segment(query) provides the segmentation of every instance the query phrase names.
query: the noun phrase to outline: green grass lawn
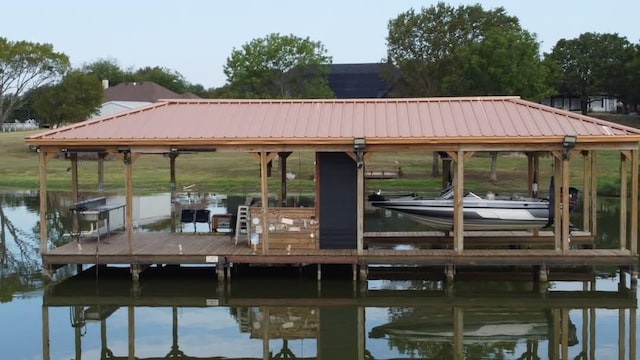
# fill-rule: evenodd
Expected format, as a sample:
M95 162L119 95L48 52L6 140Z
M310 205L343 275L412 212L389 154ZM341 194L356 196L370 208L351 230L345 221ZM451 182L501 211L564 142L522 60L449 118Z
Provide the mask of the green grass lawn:
M260 191L260 165L255 156L245 153L213 152L209 153L181 154L176 161L177 190L194 183L199 190L226 193L251 193ZM371 154L367 167L392 169L395 161L399 162L403 172L403 178L390 180L366 180L367 192L379 189L387 191L415 191L423 193L435 193L441 188L441 178L431 176L432 152L390 152ZM489 168L490 160L487 154L478 153L465 162L465 184L467 188L482 192L491 191L498 194L522 193L526 191L527 167L527 157L520 153L502 153L498 159L498 182L489 182ZM38 166L38 154L29 150L24 141L25 137L39 131L0 133L0 149L3 155L0 161L0 189L37 189L39 181ZM161 155L143 155L135 161L133 171L134 190L138 193L145 192L166 191L170 189L169 160ZM296 178L288 184L290 193L313 193L315 186L313 181L314 167L314 154L310 152L292 153L287 162L287 170L296 174ZM597 156L599 192L613 196L619 185L619 153L615 151L599 151ZM57 157L47 164L47 185L49 190L69 190L71 186L70 161ZM105 162L105 190L117 192L124 190L124 167L122 161L116 157ZM79 191L93 191L97 189L97 161L80 159L79 164ZM546 193L552 169L552 160L550 156L541 156L540 161L539 188L541 193ZM570 181L572 186L582 188L582 156L576 156L570 166ZM280 187L277 161L270 179L270 191L277 192Z

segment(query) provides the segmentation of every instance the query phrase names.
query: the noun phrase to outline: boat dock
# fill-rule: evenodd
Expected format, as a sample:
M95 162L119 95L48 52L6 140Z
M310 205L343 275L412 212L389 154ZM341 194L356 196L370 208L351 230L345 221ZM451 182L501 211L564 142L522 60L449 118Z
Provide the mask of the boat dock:
M319 279L323 264L351 264L353 280L366 280L371 267L441 266L446 279L453 281L457 267L529 266L541 281L547 281L550 267L607 265L630 271L632 282L637 282L639 192L638 149L640 130L523 100L515 96L448 98L316 100L265 99L247 100L211 99L161 101L147 107L105 117L99 121L82 122L30 136L24 141L39 158L40 224L48 224L48 164L55 159L69 161L71 202L78 203L81 188L78 163L79 155L96 154L97 164L96 188L104 190L105 160L109 154L120 166L109 162L110 171L121 168L124 182L115 188L122 193L121 203L112 205L123 211L124 231L96 239L80 239L58 247L50 242L48 226L40 226L40 247L45 277L50 278L54 269L68 264L129 265L135 281L148 266L170 264L214 264L218 278L230 279L231 269L239 265L317 265ZM176 189L177 157L225 153L246 153L248 161L254 161L260 176L252 186L260 191L260 200L252 204L244 221L246 238L236 241L227 235L137 231L135 212L139 210L134 202L134 174L139 158L149 156L166 159L168 189ZM442 183L451 174L451 200L444 224L451 233L365 233L365 212L368 179L377 171L372 155L391 152L412 152L420 159L429 152L436 157L431 163L442 161ZM465 212L474 205L465 194L465 168L471 169L473 158L495 153L524 153L521 165L528 198L539 198L538 181L543 159L551 169L548 175L555 182L546 195L545 216L530 211L521 216L485 208L468 217ZM597 160L600 152L616 153L619 172L608 177L620 179L617 242L600 249L593 245L598 223L598 178L602 175ZM313 205L305 207L286 207L288 183L287 158L294 152L312 152ZM573 231L568 203L572 186L580 186L583 232ZM98 226L108 212L79 209L78 214ZM553 216L551 231L532 230L526 217L550 223ZM271 169L277 160L281 179L270 182ZM531 232L484 232L484 229L526 229ZM274 198L280 201L273 208L269 201ZM72 225L71 233L80 234L80 230ZM197 216L187 219L196 226ZM154 165L161 169L163 159Z
M360 252L356 249L271 249L268 254L263 254L260 248L243 242L236 243L233 236L229 235L159 232L135 232L129 249L127 233L112 233L109 237L81 239L51 250L43 255L44 267L50 272L66 264L129 265L134 279L139 279L141 272L154 265L170 265L193 264L213 266L220 279L231 279L233 266L252 265L318 265L318 278L321 279L321 266L327 264L339 264L352 265L352 280L367 280L369 267L380 266L398 267L417 266L442 266L444 276L453 281L456 267L474 266L478 267L513 266L529 267L538 271L533 276L545 281L549 275L549 269L555 267L613 265L634 271L637 262L629 250L611 249L571 249L566 252L543 248L467 249L458 254L454 249L419 249L415 248L403 249L369 247Z

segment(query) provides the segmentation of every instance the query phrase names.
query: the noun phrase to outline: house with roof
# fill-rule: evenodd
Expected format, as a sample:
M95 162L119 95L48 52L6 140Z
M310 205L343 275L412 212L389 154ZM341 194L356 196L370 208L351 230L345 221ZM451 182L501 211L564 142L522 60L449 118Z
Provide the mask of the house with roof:
M328 85L334 93L336 98L341 99L370 98L384 98L389 96L394 84L387 80L389 74L397 74L397 71L391 65L384 63L346 63L344 64L330 64L327 77Z
M197 95L191 93L179 94L151 81L131 82L126 82L120 83L114 86L109 86L109 81L105 79L102 83L104 90L104 100L99 110L90 118L97 118L111 115L150 105L161 99L199 99Z

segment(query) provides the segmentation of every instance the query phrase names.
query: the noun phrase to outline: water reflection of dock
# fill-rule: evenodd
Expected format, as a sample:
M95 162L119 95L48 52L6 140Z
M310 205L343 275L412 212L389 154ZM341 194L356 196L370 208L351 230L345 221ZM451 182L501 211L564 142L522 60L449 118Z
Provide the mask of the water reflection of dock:
M430 290L384 290L363 289L348 281L269 280L249 279L232 282L216 282L214 277L200 269L184 270L175 279L166 273L147 276L136 285L124 274L117 276L102 274L97 278L89 272L48 287L43 298L43 344L50 343L48 312L51 307L69 307L78 328L88 321L100 321L100 331L106 333L109 320L115 311L126 311L129 329L129 358L135 357L136 309L150 307L171 309L174 329L178 328L177 309L227 307L237 323L239 331L248 335L247 341L262 340L263 355L254 358L267 358L275 354L294 354L288 342L303 339L311 339L316 342L316 354L300 358L365 358L371 356L369 342L384 339L392 346L420 346L426 342L430 348L448 349L444 356L457 360L470 347L491 344L498 347L526 343L526 352L538 352L538 345L544 342L549 354L535 354L540 358L566 358L570 347L594 358L596 347L595 310L600 309L618 309L619 354L629 353L633 359L636 353L636 291L625 287L626 279L622 278L617 291L600 291L595 289L595 279L576 278L582 285L582 290L567 291L539 290L533 282L512 285L510 290L493 290L489 287L480 287L478 282L463 282L452 288L437 286ZM388 321L380 324L370 324L365 312L375 308L388 308ZM180 348L177 329L170 340L172 351ZM193 359L216 358L216 353L206 357L190 357L182 353L181 358ZM106 338L101 336L103 350L109 348ZM75 341L81 343L83 339L79 331ZM46 346L44 358L49 359ZM127 358L123 355L108 358Z

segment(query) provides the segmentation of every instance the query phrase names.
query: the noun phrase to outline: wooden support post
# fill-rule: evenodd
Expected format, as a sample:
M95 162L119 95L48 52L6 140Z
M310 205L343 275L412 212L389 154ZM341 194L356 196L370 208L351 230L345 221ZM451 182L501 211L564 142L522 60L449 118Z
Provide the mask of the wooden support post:
M541 265L540 267L539 265L538 280L540 284L540 285L549 283L548 282L548 280L549 270L547 265Z
M554 153L554 188L552 189L554 193L554 203L548 206L554 206L554 224L555 246L555 251L561 251L562 247L562 238L561 215L561 205L560 207L561 199L560 184L562 184L562 165L561 167L562 159L562 153Z
M539 156L537 152L527 152L528 170L528 197L533 198L538 198L539 184ZM539 236L539 230L535 228L532 232L534 236Z
M287 174L287 159L291 154L291 152L278 152L280 169L281 181L281 195L280 193L281 206L287 206L287 181L288 183Z
M618 342L618 351L619 359L624 359L624 354L626 353L625 338L626 328L626 324L625 309L618 309L618 333L619 331L618 337L619 341Z
M618 291L624 291L626 287L626 269L622 267L619 267L618 272L619 274Z
M134 283L138 283L139 282L141 269L139 264L131 264L130 267L130 271L132 276L132 280Z
M78 180L78 157L77 153L68 153L69 158L70 162L71 178L71 200L73 203L77 202L79 197L78 195L79 191Z
M588 359L596 359L595 353L596 343L596 309L591 307L590 312L590 320L589 327L590 331L589 346L589 355Z
M362 255L364 252L364 194L365 191L364 186L364 160L361 158L359 158L357 164L357 180L356 199L357 203L356 214L356 229L357 251L358 255Z
M364 306L359 306L356 308L357 314L357 345L358 359L367 359L369 354L367 354L366 347L366 336L367 334L365 330L366 328L366 323L365 310Z
M219 282L220 282L224 281L225 277L225 270L223 265L219 262L217 263L216 264L216 270L215 268L217 278Z
M453 284L455 276L455 265L451 264L445 266L445 279L448 285L449 284Z
M631 224L630 231L631 236L630 241L630 247L631 255L638 256L638 200L639 192L638 188L639 184L638 163L638 150L631 150L631 172L632 170L631 179L631 209L630 220ZM637 279L637 272L636 274L636 281Z
M355 282L357 281L358 277L358 271L357 264L352 264L352 281Z
M583 309L582 314L582 339L581 343L582 343L582 354L588 354L588 347L589 343L588 341L589 335L589 329L588 325L590 321L589 317L589 313L588 309ZM583 282L583 291L586 292L588 291L588 282Z
M453 359L458 360L462 360L465 358L464 355L464 309L457 306L453 308L453 332L454 337L453 341L454 353Z
M562 356L561 359L568 359L568 350L569 344L568 346L569 338L569 324L568 309L564 308L560 309L561 317L561 347L562 351L561 352Z
M135 305L129 305L128 308L128 353L129 359L135 359Z
M534 197L534 189L537 195L537 180L534 175L536 172L534 164L534 153L530 152L526 152L527 160L527 189L528 197ZM535 187L534 185L535 182Z
M75 305L71 307L74 314L73 318L74 322L72 323L74 327L75 351L75 359L82 359L82 344L83 328L79 322L78 324L78 319L82 319L82 315L83 307L79 305Z
M132 173L133 159L130 153L125 153L124 156L123 161L125 169L125 225L127 236L128 254L132 257L133 253L133 194Z
M176 160L178 153L171 153L169 154L170 164L170 191L175 191L176 187L176 174L175 170Z
M570 237L569 198L569 159L565 158L562 161L562 194L561 196L563 204L561 211L562 211L561 217L562 231L562 253L566 255L569 250Z
M43 255L47 254L48 227L46 226L47 222L47 175L46 177L47 169L47 164L49 160L49 154L45 152L39 152L39 202L40 232L40 253Z
M442 189L445 189L449 184L450 186L451 176L451 158L449 157L445 157L447 158L442 158Z
M583 159L583 185L582 194L583 222L582 229L586 231L590 231L590 221L591 219L590 212L592 209L590 205L591 193L592 189L591 186L592 182L591 163L591 151L582 151Z
M77 153L66 153L67 158L70 160L70 166L68 170L70 170L71 178L71 202L74 203L78 202L79 197L78 174L78 168ZM76 212L75 216L71 216L71 232L75 237L77 233L76 241L80 242L80 236L81 232L78 214Z
M591 218L590 225L590 232L594 237L597 233L597 184L598 180L597 159L597 152L592 150L591 157L591 175L592 173L591 182L591 186L590 213Z
M268 221L268 180L267 165L268 161L267 156L267 152L261 150L260 155L261 181L261 201L262 205L261 208L262 214L261 212L262 237L262 254L267 255L269 251L268 226L269 226Z
M637 359L637 327L636 308L632 306L629 310L629 330L630 328L629 337L629 359Z
M262 322L261 327L262 331L263 355L263 360L272 359L271 354L269 343L270 337L270 312L268 307L261 307L258 309L262 310L263 315L262 318Z
M359 267L359 278L361 282L366 282L368 279L368 269L367 265L363 264L360 264Z
M102 153L98 153L98 191L103 193L104 189L104 161L107 155L107 153L101 152Z
M217 278L219 282L223 282L225 278L225 263L224 258L219 257L218 260L218 262L216 264L216 270Z
M462 253L464 249L464 220L463 216L464 206L463 200L464 196L464 153L461 149L457 154L455 159L456 163L454 181L455 185L454 190L453 226L454 230L454 250L456 254Z
M627 204L628 200L627 183L627 164L628 154L624 151L620 153L620 199L620 208L619 231L619 246L621 250L627 249ZM633 201L637 201L637 199L633 199Z
M559 349L561 341L560 342L561 329L560 322L561 318L560 313L560 309L555 308L551 309L552 323L552 332L549 338L548 355L548 359L559 359Z
M44 305L42 307L42 346L43 360L50 360L50 337L49 314L49 307Z

